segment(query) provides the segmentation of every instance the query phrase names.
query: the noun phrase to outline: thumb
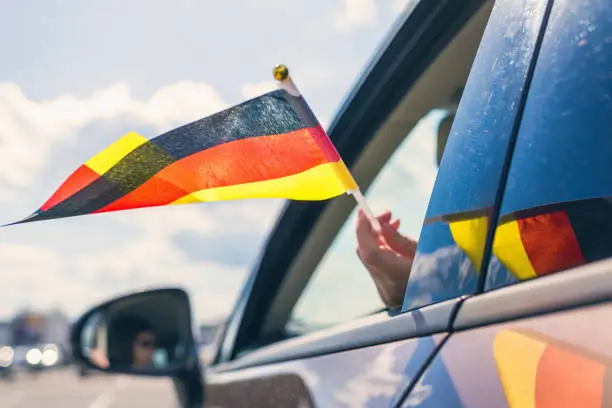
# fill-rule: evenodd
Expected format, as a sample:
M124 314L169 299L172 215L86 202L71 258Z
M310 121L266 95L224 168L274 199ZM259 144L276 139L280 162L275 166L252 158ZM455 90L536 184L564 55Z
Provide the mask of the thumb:
M398 253L402 255L410 258L414 257L416 249L417 243L416 241L399 233L392 225L387 224L382 226L382 234L387 245L393 250Z

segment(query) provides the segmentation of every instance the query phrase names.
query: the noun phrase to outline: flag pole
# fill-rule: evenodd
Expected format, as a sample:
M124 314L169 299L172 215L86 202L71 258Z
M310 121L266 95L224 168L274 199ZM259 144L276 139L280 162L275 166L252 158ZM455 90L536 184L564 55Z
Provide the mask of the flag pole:
M302 96L289 74L288 68L282 64L274 66L273 75L277 82L278 86L294 97L300 97ZM380 223L373 213L366 201L365 198L359 188L347 191L347 194L352 195L360 209L361 209L375 231L376 233L380 234L382 230Z

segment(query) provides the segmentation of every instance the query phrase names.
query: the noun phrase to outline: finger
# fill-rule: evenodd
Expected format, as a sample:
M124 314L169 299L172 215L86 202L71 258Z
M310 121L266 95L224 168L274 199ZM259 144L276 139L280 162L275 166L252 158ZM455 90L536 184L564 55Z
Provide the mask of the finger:
M377 216L376 217L381 225L389 223L391 219L391 212L388 210Z
M389 223L391 219L391 212L388 210L375 217L379 222L381 225ZM372 229L373 233L375 233L371 224L369 217L367 217L365 213L362 209L358 209L358 223L360 222L364 222L368 224Z
M372 229L369 221L363 212L359 210L357 221L356 233L358 245L358 250L363 260L367 259L370 255L368 255L372 253L378 249L378 241L376 236Z
M390 222L389 225L396 230L398 230L400 222L399 220L394 220ZM378 242L380 246L387 245L383 235L382 234L378 236Z
M388 246L395 251L400 254L407 257L413 257L416 249L416 241L401 234L395 229L391 225L387 224L382 226L382 234Z

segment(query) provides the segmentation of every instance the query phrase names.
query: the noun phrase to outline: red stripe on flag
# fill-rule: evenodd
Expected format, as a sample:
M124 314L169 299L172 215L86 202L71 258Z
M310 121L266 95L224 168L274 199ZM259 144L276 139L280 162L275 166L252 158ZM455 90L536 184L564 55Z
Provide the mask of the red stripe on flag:
M133 191L94 213L154 206L167 205L181 198L187 194L206 189L256 182L290 176L330 161L317 143L316 128L307 128L285 134L257 137L233 141L210 148L176 161L160 171L155 176Z
M340 160L340 156L337 151L335 147L322 127L319 125L309 129L311 135L323 153L325 158L328 162L336 162Z
M536 274L543 275L573 267L584 263L584 259L566 212L561 211L551 213L532 216L517 221L523 245Z
M66 179L66 180L46 202L41 206L40 210L45 211L71 196L101 176L85 165L82 165Z
M188 193L174 184L159 177L159 175L155 175L143 185L133 192L94 212L92 214L146 207L150 207L166 205L182 197Z
M578 351L562 349L552 345L548 345L539 361L536 380L535 408L602 408L603 384L606 367L603 363L582 355Z

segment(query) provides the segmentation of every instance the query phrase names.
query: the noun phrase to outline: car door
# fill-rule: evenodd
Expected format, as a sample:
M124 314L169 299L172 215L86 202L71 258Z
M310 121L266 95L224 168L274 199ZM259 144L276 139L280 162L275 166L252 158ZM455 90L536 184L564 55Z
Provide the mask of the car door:
M466 30L480 32L476 42L471 41L475 51L481 45L475 61L472 56L466 72L473 66L439 172L428 209L428 220L422 230L415 267L419 269L409 281L404 311L393 317L384 312L332 322L322 329L310 328L302 332L296 326L304 325L301 312L316 309L318 302L326 304L323 315L335 315L343 302L358 310L369 301L367 295L360 298L350 287L368 272L348 269L349 275L341 275L342 264L324 260L308 287L298 272L303 271L319 251L326 252L336 232L329 225L344 222L346 234L352 234L351 223L346 221L347 212L340 218L332 211L343 204L339 201L315 217L305 218L314 230L294 248L294 241L282 223L295 235L295 226L292 212L301 208L304 218L313 204L291 204L280 221L262 258L262 264L268 255L286 257L288 253L297 252L288 260L287 275L275 269L277 281L270 281L272 271L260 268L247 286L232 318L228 323L216 362L207 369L207 401L213 406L390 406L401 402L437 349L446 341L452 319L464 297L477 291L478 283L462 284L466 270L473 275L470 282L476 282L481 269L469 264L473 256L484 259L485 246L475 247L465 246L465 240L456 239L461 245L451 243L454 235L446 223L446 215L459 214L460 221L482 209L491 211L494 207L512 133L512 128L526 81L529 63L535 44L533 29L541 23L542 14L533 13L529 1L514 9L502 0L500 6L485 2L472 9L459 6L445 9L448 18L456 21L458 12L467 13L464 30L456 34L458 49L465 50ZM494 135L484 145L488 155L477 149L466 150L466 146L457 141L458 128L474 126L478 109L493 119L497 114L504 120L487 122ZM502 76L515 61L514 56L521 59L508 87L499 87L498 91L509 104L490 108L481 96L484 81L491 86L498 83L499 75L490 74L490 64L496 61ZM372 150L386 145L378 141L389 128L376 126L375 134L361 153L362 157L350 166L359 181L362 169L374 166ZM470 186L475 201L464 200L451 207L443 207L448 200L448 187L457 185ZM447 48L424 76L445 72L439 68L448 66L453 47ZM508 56L495 47L521 44L521 55ZM333 271L343 277L341 286L332 286L323 269ZM327 304L324 296L310 296L317 287L334 289ZM464 267L444 268L458 252ZM432 274L447 285L431 285L424 280ZM453 169L458 161L472 166L459 173ZM371 103L372 111L363 115L379 115L381 104ZM342 141L336 139L333 128L330 134L345 158ZM429 261L431 253L436 254L439 263L434 268ZM485 183L475 169L487 168ZM396 90L397 85L382 93L383 100ZM406 156L396 153L394 157L404 166ZM491 49L501 53L502 57L490 57ZM401 185L395 184L392 191L397 197ZM435 252L450 244L454 247L449 251ZM410 295L419 288L418 303ZM488 20L489 24L481 43L480 38ZM392 118L397 114L397 108L387 115ZM405 143L416 137L414 130ZM410 200L411 191L401 198ZM334 241L332 249L343 245ZM348 291L348 297L342 297L342 290ZM407 88L420 88L418 83ZM276 286L280 288L275 292L269 289ZM285 251L280 255L277 245ZM527 11L527 17L517 18ZM457 190L455 197L463 195ZM314 274L310 271L306 281Z
M548 2L536 59L513 147L513 155L503 187L495 234L484 283L484 294L472 297L462 304L453 325L453 332L417 382L427 395L415 388L403 406L418 407L602 407L612 406L611 354L612 331L608 322L612 315L612 200L612 140L608 133L612 125L611 72L612 11L608 2L597 0L581 1L556 0Z

